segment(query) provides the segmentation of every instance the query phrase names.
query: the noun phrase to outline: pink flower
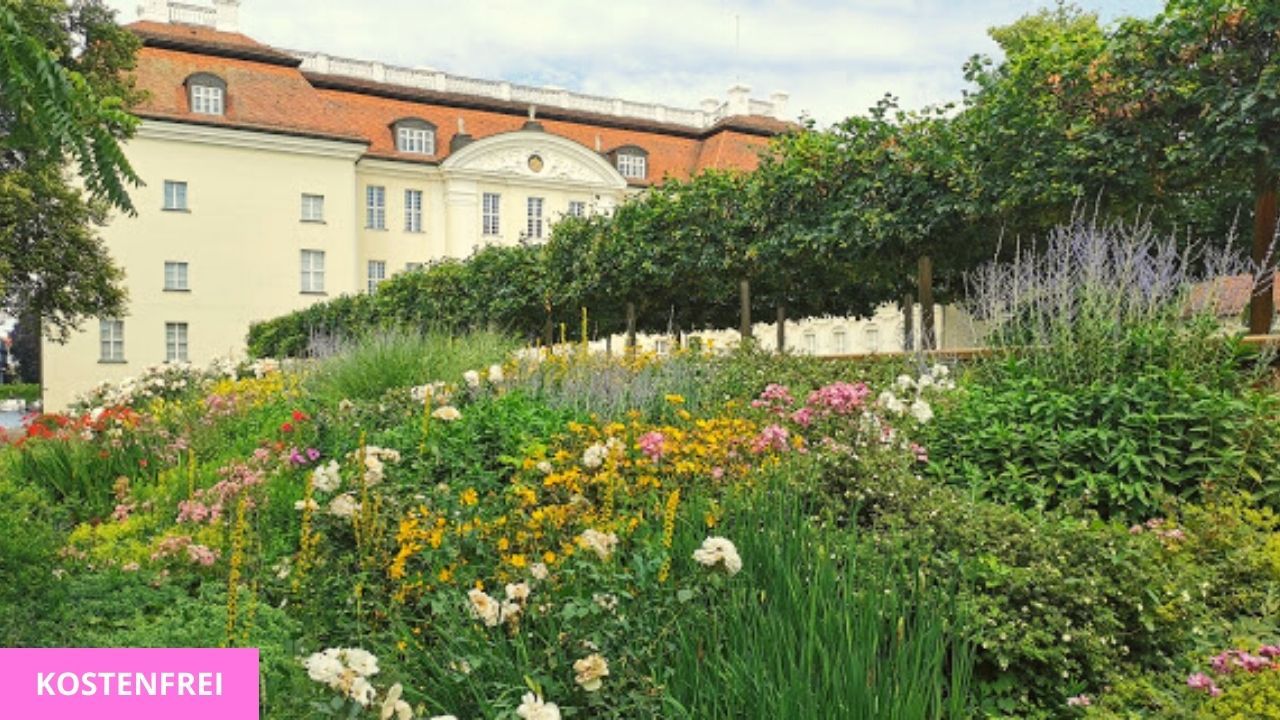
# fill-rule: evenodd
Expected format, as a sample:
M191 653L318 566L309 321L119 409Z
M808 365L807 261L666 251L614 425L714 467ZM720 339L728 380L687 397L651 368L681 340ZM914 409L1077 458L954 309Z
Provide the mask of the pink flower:
M1092 705L1091 699L1086 693L1071 697L1067 701L1067 705L1073 707L1087 707Z
M783 427L775 423L764 428L757 437L753 440L751 448L752 452L757 454L772 450L785 453L789 448L788 442L789 432Z
M213 566L217 558L217 552L203 545L197 544L190 544L186 548L189 559L193 562L205 567Z
M837 415L848 415L860 410L871 393L870 388L864 383L853 384L844 382L836 382L814 391L808 396L807 404L825 413L831 413Z
M119 522L123 522L128 519L135 506L132 504L117 504L113 512L113 519Z
M787 386L774 383L770 383L761 393L757 399L752 401L751 406L758 409L762 408L778 415L784 414L795 402Z
M665 437L661 432L655 431L651 431L641 436L637 441L637 445L642 452L651 460L655 462L661 459L664 453Z
M926 448L916 443L912 442L910 446L911 451L918 462L924 463L928 463L928 453Z
M718 466L713 468L711 472L711 476L713 480L719 480L723 478L724 474L724 469Z
M790 419L797 424L806 428L810 426L813 421L814 411L808 407L804 407L791 414Z
M1134 535L1141 534L1144 530L1143 526L1139 524L1133 524L1129 529L1129 533Z
M1270 667L1272 663L1268 658L1243 652L1237 653L1237 663L1247 672L1254 673Z
M1201 673L1196 673L1189 676L1187 680L1187 686L1194 690L1202 690L1207 692L1210 696L1215 697L1219 696L1222 692L1208 675Z
M1264 645L1259 648L1258 655L1267 658L1275 658L1280 657L1280 645Z

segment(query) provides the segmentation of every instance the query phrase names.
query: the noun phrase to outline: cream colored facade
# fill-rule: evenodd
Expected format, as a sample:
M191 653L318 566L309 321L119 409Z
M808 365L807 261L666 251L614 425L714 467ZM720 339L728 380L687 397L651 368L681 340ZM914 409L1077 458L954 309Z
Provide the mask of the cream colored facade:
M370 262L382 263L387 278L417 263L468 255L480 244L514 244L529 232L529 198L541 201L541 235L577 201L588 212L609 212L628 192L626 181L604 158L575 142L537 130L521 130L475 141L437 165L366 158L364 144L147 120L125 150L146 186L133 192L137 217L116 217L102 232L113 256L125 272L129 298L123 325L123 361L105 358L99 324L90 322L65 345L46 343L44 350L45 405L58 410L101 380L118 381L171 358L167 324L186 323L186 360L201 365L221 357L242 358L248 325L333 297L366 291L370 286ZM303 290L302 251L324 252L322 292ZM187 263L187 290L166 289L165 262ZM165 181L186 183L186 210L165 209ZM407 230L406 190L422 193L421 230ZM383 188L382 228L369 226L368 188ZM484 194L498 196L498 233L484 233ZM323 196L323 220L304 220L302 195Z

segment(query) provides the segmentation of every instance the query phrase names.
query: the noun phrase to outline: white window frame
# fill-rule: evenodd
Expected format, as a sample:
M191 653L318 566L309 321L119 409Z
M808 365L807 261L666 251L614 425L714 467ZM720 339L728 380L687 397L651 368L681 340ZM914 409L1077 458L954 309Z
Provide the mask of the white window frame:
M423 190L411 189L405 189L405 231L418 233L423 232L423 218L422 214L423 194Z
M485 192L482 197L482 236L496 236L500 235L501 194Z
M386 262L382 260L369 260L367 264L367 289L370 294L376 292L377 288L386 278Z
M366 189L366 229L384 230L386 226L386 186L368 185Z
M164 291L189 291L189 264L184 261L165 261L164 266Z
M194 114L215 115L223 115L225 107L224 100L224 89L216 85L196 82L192 84L190 89L191 95L191 109Z
M166 362L189 362L189 325L185 322L165 322Z
M189 210L188 201L188 192L187 183L184 181L164 180L164 202L163 209L171 211L185 211Z
M617 154L617 167L618 171L624 178L633 179L645 179L647 176L647 156L643 154L632 152L622 151Z
M303 249L300 254L301 283L299 292L306 293L325 293L325 251Z
M880 348L880 334L878 326L874 325L866 325L864 332L864 337L869 352L874 353L878 352Z
M586 213L586 201L569 201L567 215L574 217L584 217Z
M117 363L125 362L124 351L124 321L119 319L100 319L100 362Z
M544 198L531 196L527 198L527 212L526 237L533 239L542 239L544 230L543 213L545 203Z
M324 222L324 208L325 196L321 194L302 193L301 198L301 222Z
M833 352L840 355L848 353L847 338L847 334L846 330L842 328L834 329L832 334L833 342Z
M804 349L806 354L811 355L817 355L818 349L817 335L816 332L810 331L803 334Z
M398 151L411 154L430 155L435 154L435 140L434 131L428 128L411 126L402 126L397 129L396 145Z

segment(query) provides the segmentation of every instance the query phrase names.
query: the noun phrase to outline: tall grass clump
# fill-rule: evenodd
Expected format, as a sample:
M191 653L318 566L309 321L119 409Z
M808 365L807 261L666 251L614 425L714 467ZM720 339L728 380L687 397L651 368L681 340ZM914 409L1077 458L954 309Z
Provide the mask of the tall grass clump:
M336 403L343 399L373 401L391 389L408 387L439 379L458 382L467 370L482 370L495 363L502 363L517 346L515 340L496 333L477 332L457 337L438 332L418 332L410 330L379 330L356 338L328 340L322 344L312 343L317 363L307 381L308 390L322 400Z
M1081 219L1055 229L1040 246L1019 251L1012 262L990 264L969 277L969 306L975 317L989 325L989 343L1008 352L975 368L965 392L940 412L929 446L933 470L944 479L970 485L991 497L1029 507L1076 505L1110 516L1136 521L1165 513L1171 501L1199 498L1208 488L1241 488L1275 501L1280 487L1280 409L1275 394L1259 390L1270 356L1243 348L1239 332L1218 317L1230 298L1227 278L1252 281L1255 269L1229 247L1158 236L1145 224L1096 224Z
M720 532L734 539L743 560L743 572L694 601L707 603L706 616L680 626L670 660L670 717L709 720L747 717L880 719L967 718L973 654L963 637L952 588L943 587L893 551L872 544L872 537L859 537L857 528L825 529L812 525L795 490L775 481L752 496Z

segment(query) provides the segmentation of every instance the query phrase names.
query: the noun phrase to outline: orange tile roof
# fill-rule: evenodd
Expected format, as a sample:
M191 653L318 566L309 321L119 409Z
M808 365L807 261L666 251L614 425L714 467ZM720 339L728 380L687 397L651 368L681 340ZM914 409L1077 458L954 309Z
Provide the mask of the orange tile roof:
M298 70L299 59L236 33L227 33L197 26L139 22L129 26L144 42L135 71L139 88L148 92L148 98L134 111L143 117L364 142L369 145L367 156L419 162L440 162L446 157L461 120L473 140L521 129L527 119L527 105L458 93L443 93ZM623 145L638 145L648 153L649 180L631 181L639 187L670 177L684 179L705 168L754 170L758 162L757 153L770 137L797 126L763 116L731 116L706 129L556 108L538 109L538 120L545 130L607 153ZM213 73L227 82L224 116L196 115L189 110L183 81L196 72ZM411 116L436 125L436 155L425 158L396 151L391 124Z

